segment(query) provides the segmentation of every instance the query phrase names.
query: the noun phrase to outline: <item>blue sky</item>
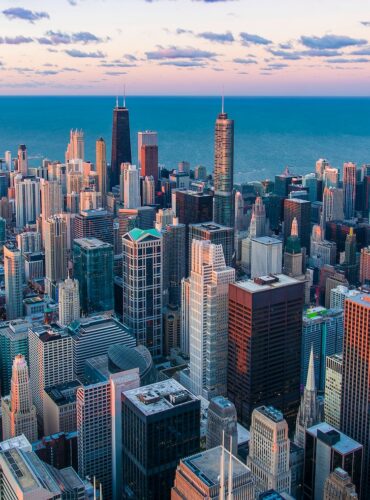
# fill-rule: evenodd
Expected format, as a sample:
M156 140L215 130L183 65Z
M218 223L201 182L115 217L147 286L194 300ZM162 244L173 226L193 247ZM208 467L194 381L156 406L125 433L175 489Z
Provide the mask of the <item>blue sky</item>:
M219 94L224 86L226 94L251 95L369 95L370 61L370 12L368 0L111 0L2 0L0 8L0 94L120 94L125 83L130 94Z

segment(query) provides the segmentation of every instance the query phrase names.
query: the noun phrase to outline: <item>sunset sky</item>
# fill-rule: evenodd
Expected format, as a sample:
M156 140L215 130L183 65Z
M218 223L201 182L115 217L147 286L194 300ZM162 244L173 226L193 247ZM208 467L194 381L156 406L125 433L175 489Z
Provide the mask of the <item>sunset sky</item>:
M222 93L235 95L370 95L370 10L368 0L89 0L0 0L0 94L120 94L125 83L128 94L151 95L213 95Z

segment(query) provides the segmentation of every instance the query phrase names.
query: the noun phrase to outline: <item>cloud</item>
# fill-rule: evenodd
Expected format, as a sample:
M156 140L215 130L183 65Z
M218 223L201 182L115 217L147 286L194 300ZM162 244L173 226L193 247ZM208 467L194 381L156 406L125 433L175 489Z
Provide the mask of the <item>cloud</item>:
M267 45L273 42L270 40L254 34L250 34L245 32L241 32L240 35L243 45L257 44L258 45Z
M191 34L195 33L191 30L179 28L176 29L176 34L180 35L183 34Z
M360 23L364 26L366 27L370 27L370 21L361 21Z
M208 32L202 32L204 33L199 33L197 36L204 39L218 43L223 43L221 44L234 42L234 38L231 32L220 33Z
M194 67L204 67L206 63L199 61L165 61L160 63L160 65L164 65L180 67L186 68L187 67L189 68Z
M75 58L104 58L105 54L100 51L92 52L86 52L75 49L71 49L69 50L65 50L64 52L68 55Z
M19 7L14 7L1 11L8 19L12 20L16 19L25 20L32 23L39 20L44 19L49 19L50 17L48 13L44 11L33 11Z
M314 57L336 57L341 55L341 53L336 50L318 49L312 49L310 50L306 50L301 52L301 55L305 56Z
M129 61L134 62L132 61L136 61L138 60L137 57L132 54L125 54L124 53L123 58L128 60Z
M147 59L152 60L174 59L178 59L182 58L187 59L206 59L215 57L217 54L213 52L203 50L190 47L182 48L172 46L167 48L162 47L158 47L157 50L153 51L146 52Z
M363 58L351 58L353 59L347 58L334 58L327 61L327 62L335 64L340 63L365 63L370 62L370 59L362 57Z
M53 31L49 30L51 31L46 32L44 37L38 38L37 40L40 44L47 45L65 45L75 43L81 43L85 44L90 43L100 43L104 40L89 32L83 32L69 33L58 31Z
M269 51L272 55L288 60L297 60L301 59L301 53L299 52L289 52L285 50L276 50L270 49Z
M253 59L243 58L234 58L233 61L234 63L241 64L257 64L257 61Z
M63 71L74 72L79 72L80 74L81 70L75 68L67 67L63 67L62 69Z
M138 65L130 63L112 62L114 63L104 63L100 64L101 67L114 68L124 68L135 67Z
M368 48L359 49L351 52L351 55L370 55L370 47L366 47Z
M368 43L366 39L360 39L352 38L347 36L331 35L326 35L321 37L313 36L302 36L299 41L304 45L309 48L316 49L338 49L350 46L363 45Z
M113 76L119 76L127 74L127 72L121 71L109 71L105 73L106 75Z
M39 70L35 71L35 74L47 76L55 75L59 73L59 71L53 70Z
M278 70L283 69L289 67L289 65L284 63L271 63L267 65L267 67L262 68L263 71L267 71Z
M33 42L33 39L30 37L25 37L22 35L18 35L20 36L10 37L0 37L0 44L18 45L21 44L29 43Z

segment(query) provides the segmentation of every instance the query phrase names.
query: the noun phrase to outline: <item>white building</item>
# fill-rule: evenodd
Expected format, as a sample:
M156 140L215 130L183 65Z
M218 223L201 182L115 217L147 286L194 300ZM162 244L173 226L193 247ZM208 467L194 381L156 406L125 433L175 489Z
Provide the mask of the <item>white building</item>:
M57 287L58 283L67 278L67 229L65 219L59 215L54 215L47 220L45 224L45 232L44 236L45 246L45 291L55 300L57 295Z
M228 343L228 290L229 284L235 282L235 270L226 266L222 246L213 244L208 240L192 240L192 255L189 296L189 340L190 362L190 377L193 392L198 395L203 395L208 399L220 395L226 395L227 357Z
M45 226L46 222L50 217L54 215L59 214L63 211L63 202L62 189L61 184L57 180L49 181L42 179L40 183L41 191L41 209L43 232L43 239L45 242Z
M23 316L23 290L22 286L23 278L23 264L22 255L19 249L9 244L3 246L4 262L5 288L6 312L7 320L11 320L19 318Z
M76 159L84 160L84 132L81 130L73 130L73 128L70 132L70 141L67 146L65 157L66 163L72 160L78 160Z
M342 379L343 358L342 354L336 354L326 357L325 391L324 409L325 421L326 422L339 430L340 427L341 405Z
M17 228L22 228L28 224L35 224L38 216L40 215L40 183L38 179L30 178L26 178L22 180L21 176L17 175L14 179L15 192L16 224Z
M22 254L26 253L41 252L41 234L36 231L28 231L21 233L16 236L17 245Z
M360 294L361 292L358 290L350 290L345 286L339 284L336 288L332 288L330 292L330 309L340 309L344 310L344 303L346 298L350 298Z
M28 156L27 149L25 145L19 145L18 152L18 172L23 176L27 176L28 172Z
M128 165L123 171L123 181L124 203L124 209L134 209L141 206L140 191L139 175L139 171L135 165Z
M282 241L272 237L262 236L251 240L251 277L252 279L256 277L265 276L269 274L280 274L282 271L282 251L283 245Z
M71 322L80 318L80 308L79 285L78 280L67 278L65 281L60 283L59 286L58 300L59 308L59 323L63 326L68 326Z
M153 177L154 176L146 176L142 183L143 195L143 206L148 205L154 205L155 203L155 181Z

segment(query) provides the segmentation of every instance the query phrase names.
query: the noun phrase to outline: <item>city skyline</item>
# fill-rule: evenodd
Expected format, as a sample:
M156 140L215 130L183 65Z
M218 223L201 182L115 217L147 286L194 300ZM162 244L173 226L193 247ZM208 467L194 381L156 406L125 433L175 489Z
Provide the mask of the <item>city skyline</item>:
M310 10L291 0L278 3L267 0L250 4L242 0L139 0L135 2L112 0L65 0L58 2L35 0L25 0L16 4L10 0L4 0L0 13L2 28L0 42L2 46L0 88L0 95L84 94L93 95L109 95L122 94L124 83L130 95L219 95L224 87L225 95L369 95L367 82L369 77L367 65L370 60L370 17L359 0L352 2L328 0L324 3L316 1L310 3Z

